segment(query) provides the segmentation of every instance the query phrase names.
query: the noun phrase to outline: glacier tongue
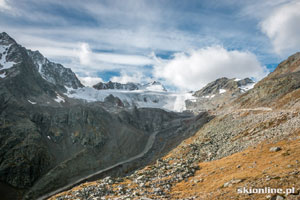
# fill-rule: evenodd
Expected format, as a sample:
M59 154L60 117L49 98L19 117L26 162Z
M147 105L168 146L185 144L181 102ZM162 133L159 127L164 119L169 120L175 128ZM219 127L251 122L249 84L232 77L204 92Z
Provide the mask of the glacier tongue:
M192 94L190 93L179 93L169 92L157 90L158 91L144 90L134 90L130 91L126 90L117 90L113 89L105 90L99 90L89 87L80 88L75 90L68 88L68 92L65 94L70 98L81 99L85 100L89 102L98 101L104 101L105 97L109 96L110 94L114 96L119 98L122 102L131 106L144 107L159 108L167 110L172 111L180 112L186 110L185 104L185 100L189 99L193 99Z

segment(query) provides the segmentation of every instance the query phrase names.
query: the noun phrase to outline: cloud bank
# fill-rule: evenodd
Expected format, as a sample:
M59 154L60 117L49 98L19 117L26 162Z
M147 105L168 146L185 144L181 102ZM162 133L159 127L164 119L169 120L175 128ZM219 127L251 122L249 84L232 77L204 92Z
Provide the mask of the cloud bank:
M91 87L96 84L100 82L104 82L103 81L101 78L97 77L78 77L81 82L83 85Z
M299 24L300 20L300 1L294 1L280 6L276 9L267 17L260 23L261 30L268 36L272 43L275 52L280 55L286 56L290 54L300 50L300 28Z
M12 8L7 4L6 0L0 0L0 10L9 10Z
M197 90L201 88L210 82L220 77L237 78L253 77L254 79L258 80L264 77L268 72L266 68L262 66L253 53L233 50L233 51L227 50L220 46L214 46L192 51L188 53L179 53L174 55L174 58L168 61L161 61L161 63L155 66L155 70L154 73L155 77L165 79L168 83L177 87L180 89Z

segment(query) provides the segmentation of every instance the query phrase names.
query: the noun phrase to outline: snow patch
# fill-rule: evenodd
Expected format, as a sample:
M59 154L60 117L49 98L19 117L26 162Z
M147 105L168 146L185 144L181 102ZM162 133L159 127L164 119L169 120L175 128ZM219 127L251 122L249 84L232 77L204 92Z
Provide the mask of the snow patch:
M242 92L245 92L253 88L256 83L252 83L239 87Z
M28 102L34 105L35 104L36 104L38 103L28 100Z
M227 91L224 89L219 89L219 94L225 93Z
M51 140L51 138L48 134L47 138L50 140Z
M8 46L4 45L0 45L0 51L1 57L0 62L0 66L2 66L2 68L0 68L1 70L5 69L9 69L10 68L15 64L17 63L13 62L7 61L7 57L8 49L9 49L11 45Z
M210 99L216 96L214 95L216 94L212 95L203 96L203 98L207 98Z
M5 78L6 76L5 71L4 73L0 74L0 78Z
M65 99L56 92L57 96L56 100L55 98L54 100L59 103L63 102L64 104L65 100Z

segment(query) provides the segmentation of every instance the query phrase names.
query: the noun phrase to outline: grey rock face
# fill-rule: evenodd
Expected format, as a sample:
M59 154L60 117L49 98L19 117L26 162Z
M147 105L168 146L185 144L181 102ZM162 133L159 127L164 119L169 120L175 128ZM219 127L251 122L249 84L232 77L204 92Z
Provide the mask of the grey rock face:
M107 103L117 106L124 107L124 103L117 97L112 96L114 95L110 95L108 96L104 99L105 104L106 103Z
M110 82L104 83L100 82L97 84L93 86L96 89L100 90L111 89L128 90L137 90L139 89L141 85L140 84L130 83L122 84L117 82L113 82L109 81Z
M59 64L51 62L46 58L38 51L35 51L27 50L28 55L31 57L38 71L45 80L56 85L64 86L75 89L79 88L83 86L78 79L71 69L63 67L61 64Z
M127 90L135 90L146 89L153 86L159 86L161 87L163 91L167 91L163 85L160 82L154 81L153 82L144 84L134 83L128 82L130 83L122 84L117 82L113 82L109 81L110 82L104 83L100 82L92 87L96 88L94 89L103 90L110 89Z
M37 51L28 50L16 43L17 42L4 32L0 34L0 46L7 47L7 51L5 51L6 61L16 63L12 68L4 70L7 77L14 77L22 71L20 70L27 70L27 73L35 74L35 72L29 72L29 70L37 71L43 79L47 80L48 82L60 87L65 87L63 86L70 87L76 89L83 86L72 71L72 70L64 67L60 64L55 63L51 62L41 54ZM0 58L3 56L0 52ZM2 67L0 65L0 72ZM26 69L19 69L21 68L28 68Z

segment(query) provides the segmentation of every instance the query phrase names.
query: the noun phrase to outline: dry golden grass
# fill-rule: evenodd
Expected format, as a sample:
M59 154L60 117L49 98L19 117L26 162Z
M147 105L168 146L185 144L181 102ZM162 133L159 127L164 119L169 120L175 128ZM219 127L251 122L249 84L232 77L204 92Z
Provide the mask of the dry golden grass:
M284 140L274 144L264 142L256 147L252 147L242 152L237 153L219 160L208 162L199 163L201 169L197 171L194 177L189 178L187 182L182 182L173 187L171 192L173 199L180 199L198 195L198 199L266 199L267 194L254 194L250 196L246 194L238 194L236 190L239 187L243 187L248 184L256 187L289 188L295 186L300 189L300 174L291 176L289 173L299 170L300 164L296 163L299 158L300 152L300 142L299 138L294 140ZM234 179L241 179L243 181L230 187L223 187L224 183ZM270 152L269 149L277 145L283 149L278 152ZM268 176L275 178L268 181L264 178ZM287 178L289 181L277 181L281 178Z

